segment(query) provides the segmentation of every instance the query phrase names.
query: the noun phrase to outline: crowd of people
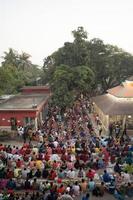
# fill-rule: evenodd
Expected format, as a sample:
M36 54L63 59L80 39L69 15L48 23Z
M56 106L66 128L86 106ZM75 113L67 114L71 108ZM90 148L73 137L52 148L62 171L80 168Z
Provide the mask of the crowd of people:
M102 128L100 128L99 134L97 135L92 124L88 111L91 112L91 104L87 98L79 98L72 108L67 109L62 113L58 107L49 107L48 115L42 126L34 133L31 128L19 128L19 137L22 137L24 141L23 145L6 145L0 144L0 200L8 199L11 200L28 200L32 199L55 200L75 199L89 200L91 193L96 196L103 196L106 191L112 194L117 199L122 200L126 197L133 198L133 144L129 138L117 137L110 136L109 138L102 135ZM101 125L100 121L97 126Z

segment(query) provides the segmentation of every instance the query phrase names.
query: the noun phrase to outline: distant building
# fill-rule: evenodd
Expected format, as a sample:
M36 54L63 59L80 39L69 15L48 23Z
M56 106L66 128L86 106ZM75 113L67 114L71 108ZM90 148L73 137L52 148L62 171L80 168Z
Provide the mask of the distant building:
M129 132L133 130L133 81L129 80L127 80L120 85L108 90L107 89L107 94L102 95L98 96L92 98L94 103L94 109L97 114L98 114L101 121L103 125L105 130L108 130L109 124L113 122L119 122L124 126L126 123L126 126Z
M1 95L0 98L0 103L1 103L10 98L14 96L15 95Z
M42 120L44 120L47 112L48 106L48 101L50 97L50 90L48 86L31 86L22 88L22 90L21 94L13 96L9 98L0 103L0 129L13 129L18 126L24 126L28 124L32 125L35 129L42 123Z

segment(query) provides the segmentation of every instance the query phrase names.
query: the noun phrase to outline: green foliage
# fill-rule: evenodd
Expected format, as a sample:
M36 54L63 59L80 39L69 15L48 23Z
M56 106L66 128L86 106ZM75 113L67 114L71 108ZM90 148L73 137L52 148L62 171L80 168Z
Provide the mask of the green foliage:
M128 77L133 75L133 57L132 55L117 47L109 44L105 44L101 39L95 38L88 40L87 37L87 33L82 26L77 28L78 29L72 31L74 42L65 42L63 46L44 59L44 64L42 69L39 69L38 66L32 64L30 60L30 55L24 52L21 54L19 54L14 50L10 48L9 52L5 52L4 55L2 64L0 68L0 94L8 93L9 94L18 92L21 87L25 85L36 85L36 81L40 76L43 84L49 83L51 87L53 94L52 99L54 104L58 105L61 109L72 105L76 95L89 93L94 95L98 92L102 93L106 91L107 89L119 84Z
M93 95L97 92L103 93L109 88L113 87L119 84L124 80L130 76L133 76L133 55L130 54L121 49L116 46L105 44L101 39L95 38L91 40L87 40L87 33L83 27L78 27L77 30L71 31L74 37L74 41L70 43L71 42L65 42L63 47L60 48L46 59L45 60L43 70L44 68L44 73L43 78L44 77L46 83L52 75L56 69L56 66L65 65L69 66L75 70L75 67L79 66L84 66L93 72L94 76L95 76L94 81L91 85L93 89ZM87 82L80 78L85 76L83 68L82 69L82 73L75 71L76 76L79 77L80 84L78 85L79 89L85 89L84 84ZM88 90L88 85L87 88Z
M133 56L130 54L115 46L109 45L107 44L106 46L101 40L97 39L92 39L89 44L90 52L90 64L96 76L96 80L95 81L96 83L101 85L101 88L104 93L107 89L119 84L127 78L127 77L132 76L133 72Z
M25 85L29 85L34 84L36 83L36 79L41 76L41 70L35 65L33 65L29 59L30 57L31 56L23 52L20 56L15 50L9 48L9 52L4 52L5 56L4 55L2 65L0 68L0 94L9 94L18 92L20 88L24 86Z
M77 30L73 30L72 33L74 38L74 42L79 43L83 42L86 38L87 40L87 33L82 26L80 27L78 27Z
M80 27L76 30L72 31L72 33L74 37L74 41L73 43L67 42L65 42L63 47L59 48L58 51L54 52L52 55L47 57L44 61L44 68L46 68L50 66L58 66L62 64L67 65L72 67L84 65L88 65L89 61L88 53L88 49L87 48L85 39L87 39L87 34L84 30L83 27Z
M52 96L53 103L63 109L66 107L68 107L72 106L75 96L81 93L85 93L90 91L91 85L93 81L94 77L92 70L85 66L78 66L73 68L65 65L62 65L55 67L55 70L52 74L51 72L50 81L50 83L49 81L53 94L53 98ZM49 74L49 69L48 72Z

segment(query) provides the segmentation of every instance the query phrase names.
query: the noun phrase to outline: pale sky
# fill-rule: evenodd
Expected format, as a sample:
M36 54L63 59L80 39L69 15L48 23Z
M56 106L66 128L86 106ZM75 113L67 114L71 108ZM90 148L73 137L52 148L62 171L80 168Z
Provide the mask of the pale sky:
M4 51L8 51L8 48L12 48L16 50L20 53L23 51L31 55L31 61L35 64L43 65L43 59L52 53L60 47L67 41L73 41L71 31L75 29L79 26L83 26L88 33L88 39L91 39L95 37L102 39L106 43L117 45L127 51L133 54L133 0L0 0L0 56L2 56Z

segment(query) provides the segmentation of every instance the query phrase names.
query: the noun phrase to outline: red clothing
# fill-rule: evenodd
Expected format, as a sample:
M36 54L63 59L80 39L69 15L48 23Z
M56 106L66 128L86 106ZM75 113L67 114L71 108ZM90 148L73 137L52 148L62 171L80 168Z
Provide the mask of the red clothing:
M56 163L55 161L52 166L53 166L53 169L57 169L58 165L57 161Z
M93 179L95 174L95 172L91 170L92 171L88 171L86 175L89 179Z
M27 148L25 152L26 154L30 154L31 153L31 149L29 148Z
M22 166L22 162L23 161L19 160L16 162L16 166L19 168L23 167Z
M45 156L45 160L48 161L49 161L50 157L47 153Z
M6 148L2 145L0 145L0 151L4 150Z
M57 147L56 150L57 154L61 154L62 152L61 148L59 147Z
M25 154L25 149L22 147L19 151L20 154L23 155Z
M57 176L55 171L51 171L50 174L49 180L50 178L50 180L54 180L56 177Z
M63 194L65 190L65 189L64 185L63 187L58 188L57 192L60 194Z
M29 148L29 144L28 143L24 143L26 144L23 144L23 148Z
M6 178L9 179L13 178L13 172L11 170L6 173Z

